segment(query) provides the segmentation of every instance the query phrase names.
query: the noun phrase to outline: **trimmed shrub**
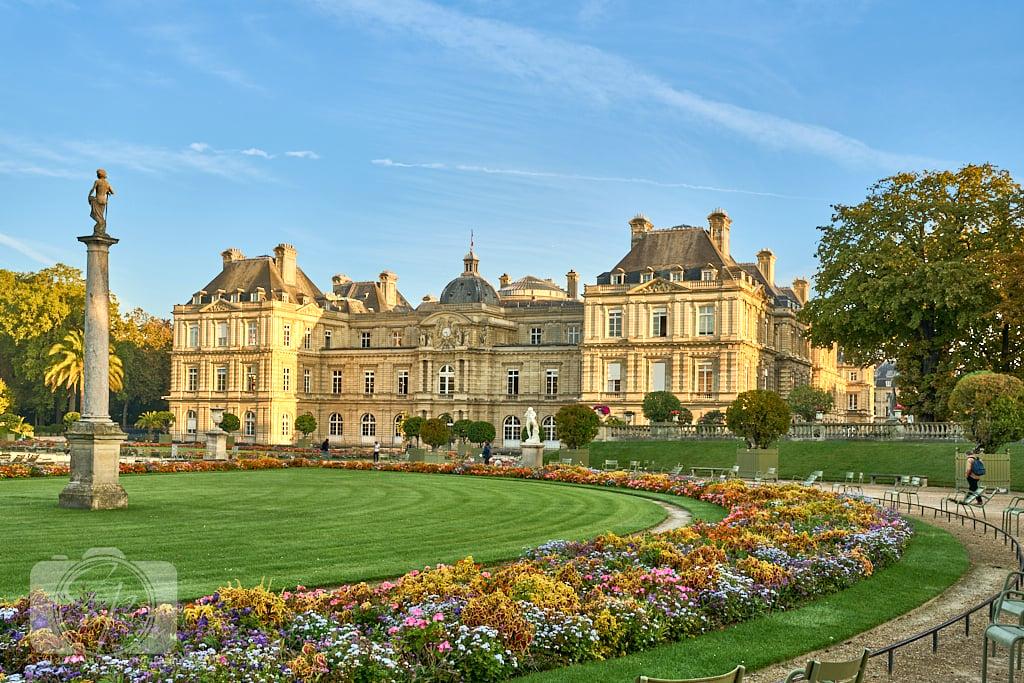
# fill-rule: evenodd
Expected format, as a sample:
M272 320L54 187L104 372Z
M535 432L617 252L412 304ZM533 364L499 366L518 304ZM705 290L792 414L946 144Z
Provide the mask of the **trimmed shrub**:
M745 439L750 447L765 449L789 431L791 416L790 410L785 401L776 392L765 390L752 390L739 394L726 411L726 421L729 429L738 436Z
M218 426L225 432L232 433L239 430L241 425L238 416L232 413L224 412L222 419ZM296 427L298 430L298 423L301 417L296 422Z
M313 415L307 413L296 418L294 425L295 429L307 437L317 429L317 422Z
M484 421L472 421L467 429L467 437L469 441L475 444L481 444L485 442L493 442L496 436L495 428L491 423Z
M666 422L670 420L674 411L679 411L682 407L678 398L670 392L666 391L656 391L646 394L643 400L642 409L644 415L650 422ZM690 417L692 421L692 413Z
M408 438L415 438L418 446L422 428L426 421L425 419L419 416L409 416L402 423L402 433Z
M446 444L450 442L452 433L447 424L447 422L440 418L433 418L425 421L420 431L419 435L425 443L434 448Z
M591 442L598 432L600 425L600 419L591 407L581 404L574 404L561 407L555 416L557 438L569 449L579 449Z
M986 452L991 453L1001 446L1024 438L1024 382L1011 375L982 371L965 375L958 381L949 398L948 407L954 419L961 423L968 436Z

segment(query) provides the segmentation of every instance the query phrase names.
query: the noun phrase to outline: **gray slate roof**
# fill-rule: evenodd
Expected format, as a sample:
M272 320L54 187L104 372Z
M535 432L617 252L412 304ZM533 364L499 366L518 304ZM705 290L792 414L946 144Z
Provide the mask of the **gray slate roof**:
M297 265L296 268L296 285L286 285L279 272L273 257L267 256L241 259L225 264L221 272L208 284L203 289L210 295L221 289L230 294L240 290L246 293L254 292L259 288L263 288L269 298L272 291L282 291L287 292L292 302L297 302L300 293L313 300L322 300L324 295Z
M656 270L665 270L677 265L685 269L704 266L710 264L720 268L734 263L731 258L723 256L711 241L710 237L704 228L689 226L677 226L669 229L657 229L648 233L634 245L630 250L613 268L613 272L620 268L626 272L636 272L650 267Z
M338 296L360 301L366 309L379 312L387 310L402 311L408 311L413 309L401 293L397 291L397 302L394 308L390 309L384 308L377 283L370 281L362 282L349 282L342 285L335 285L334 290Z
M464 273L451 281L446 285L438 301L443 304L483 303L494 305L500 305L499 298L493 286L482 277L473 273Z

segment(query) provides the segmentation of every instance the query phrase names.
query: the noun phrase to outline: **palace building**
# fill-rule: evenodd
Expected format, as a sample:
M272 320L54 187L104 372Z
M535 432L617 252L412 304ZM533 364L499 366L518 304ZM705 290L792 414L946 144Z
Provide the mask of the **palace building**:
M294 443L296 416L313 414L319 427L311 438L339 444L401 443L400 421L410 415L491 421L500 446L519 444L522 415L529 405L536 409L544 441L557 447L553 416L561 406L582 401L630 421L643 422L641 406L645 392L671 390L696 415L725 407L742 391L763 387L785 394L793 387L827 377L841 377L834 354L812 354L796 314L808 296L808 282L799 278L788 288L774 282L775 257L769 249L758 253L756 263L735 262L729 251L730 218L718 208L708 218L709 228L686 226L657 229L642 215L630 221L631 250L610 270L580 292L577 272L569 270L564 287L546 278L501 276L497 290L479 272L479 259L472 249L463 259L463 270L444 287L439 298L427 296L415 307L398 290L398 275L385 269L374 281L354 281L342 274L334 275L330 292L321 291L299 267L295 248L282 243L269 255L246 258L237 248L223 251L221 272L187 303L175 306L170 408L175 415L174 438L194 441L212 427L210 408L223 408L241 418L239 441L274 444ZM826 371L813 366L817 356L834 365Z

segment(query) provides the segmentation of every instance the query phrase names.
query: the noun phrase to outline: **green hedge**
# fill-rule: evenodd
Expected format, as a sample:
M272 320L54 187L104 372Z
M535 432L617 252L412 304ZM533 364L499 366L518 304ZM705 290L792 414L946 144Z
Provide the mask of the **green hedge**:
M969 447L967 443L930 442L831 441L783 441L778 444L780 477L784 479L802 479L815 470L824 470L826 480L842 480L847 471L918 475L927 477L930 485L953 487L954 481L954 448L962 450ZM743 445L739 440L694 440L690 441L629 441L595 442L590 445L590 461L598 464L607 459L616 459L625 467L630 460L653 461L655 468L669 469L679 463L685 466L727 467L735 464L736 450ZM1015 490L1024 490L1024 445L1017 443L1010 446L1012 483Z

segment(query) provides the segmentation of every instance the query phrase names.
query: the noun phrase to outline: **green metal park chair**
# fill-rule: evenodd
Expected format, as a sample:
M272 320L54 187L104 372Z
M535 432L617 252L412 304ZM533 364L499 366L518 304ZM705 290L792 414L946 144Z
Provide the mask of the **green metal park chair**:
M1020 521L1021 514L1024 514L1024 496L1017 496L1012 498L1007 506L1002 513L1002 530L1010 535L1014 520L1016 522L1016 534L1019 535Z
M824 475L822 470L814 471L804 480L800 484L806 487L815 486L821 489L821 485L820 481Z
M851 660L836 662L823 662L816 660L810 660L804 668L792 671L785 679L785 683L789 683L797 681L805 681L809 683L863 683L870 651L866 648L860 657Z
M604 462L603 469L606 471L615 471L619 469L618 459L606 459Z
M988 673L989 646L991 642L993 655L997 646L1004 646L1008 651L1009 682L1014 683L1015 660L1019 669L1022 648L1024 644L1024 628L1021 624L1021 617L1016 615L1016 623L1008 623L1000 621L1004 612L1012 614L1020 607L1024 607L1024 592L1014 588L1004 588L994 606L991 621L984 633L981 682L988 683ZM1019 572L1014 572L1004 581L1004 586L1009 586Z
M745 667L741 665L726 674L715 676L691 679L667 679L653 678L645 676L640 676L636 679L636 683L743 683L745 672Z

